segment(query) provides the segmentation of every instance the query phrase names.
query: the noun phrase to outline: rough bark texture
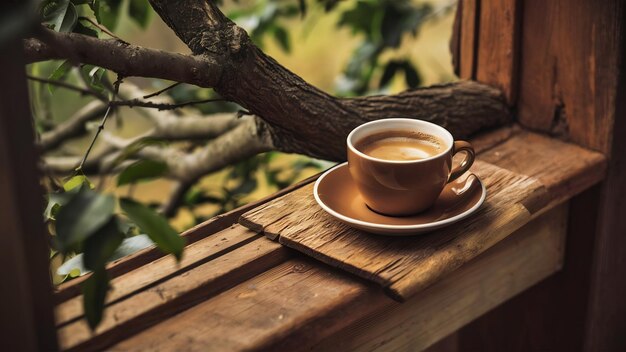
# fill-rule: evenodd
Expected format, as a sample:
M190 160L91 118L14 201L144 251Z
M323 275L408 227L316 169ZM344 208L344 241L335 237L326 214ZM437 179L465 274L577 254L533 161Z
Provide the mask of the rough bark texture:
M265 120L269 124L274 145L281 151L302 153L321 158L335 160L345 160L345 138L351 129L366 121L395 117L411 117L434 122L448 128L457 137L464 137L484 128L503 124L511 120L509 111L500 92L493 88L472 82L462 82L408 91L394 96L377 96L349 99L335 98L312 86L265 54L252 43L244 31L223 15L213 2L202 0L184 0L180 1L150 0L152 6L164 20L189 47L194 54L212 57L223 65L222 75L214 88L226 98L238 103Z
M252 43L246 32L224 16L211 0L150 0L151 4L160 16L191 49L194 55L174 54L135 46L110 40L101 40L76 34L62 34L43 29L37 39L25 40L26 55L30 62L54 58L63 58L98 65L128 76L132 75L156 77L194 84L203 87L212 87L225 98L241 105L260 118L255 120L260 136L270 136L270 145L281 151L299 153L330 160L345 160L345 138L351 129L367 121L384 118L407 117L430 121L448 128L456 138L464 138L478 131L506 124L513 118L501 92L495 88L474 82L459 82L412 90L395 95L352 98L336 98L312 86L265 54Z

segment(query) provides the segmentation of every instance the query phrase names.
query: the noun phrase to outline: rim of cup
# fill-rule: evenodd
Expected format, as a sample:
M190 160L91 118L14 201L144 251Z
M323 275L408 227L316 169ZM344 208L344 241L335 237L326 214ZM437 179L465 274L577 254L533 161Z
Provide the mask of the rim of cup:
M431 122L409 118L389 118L371 121L360 125L351 131L347 137L347 144L349 149L362 158L373 161L392 164L406 164L426 162L440 157L445 154L449 153L453 146L454 140L450 132L444 128ZM443 139L447 147L441 152L433 156L427 158L412 160L391 160L376 158L368 155L358 150L353 143L354 136L364 129L368 129L375 125L386 125L393 122L400 123L412 124L416 126L426 127L430 130L434 129L440 132L438 133L433 133L429 131L425 131L417 128L416 131L427 134L432 134L439 138ZM378 132L390 130L396 130L400 127L393 128L388 126L387 128L383 127L371 131L368 135Z

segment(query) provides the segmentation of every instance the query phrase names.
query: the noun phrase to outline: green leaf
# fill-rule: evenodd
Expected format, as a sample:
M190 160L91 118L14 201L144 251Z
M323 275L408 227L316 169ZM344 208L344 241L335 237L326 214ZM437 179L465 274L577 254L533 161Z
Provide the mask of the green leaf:
M59 28L58 29L59 32L72 32L77 23L78 15L75 7L73 3L69 3L67 9L67 10Z
M74 5L68 0L44 0L40 6L40 12L44 23L51 25L55 31L62 32L71 32L75 25L77 20L77 13Z
M129 14L132 19L143 28L146 28L149 23L150 19L150 6L147 0L130 0L129 5Z
M159 249L166 253L172 254L180 261L185 243L184 239L171 227L166 219L158 214L153 210L128 198L124 198L120 200L120 205L122 209L130 219L142 229L156 244Z
M94 29L91 25L88 24L86 25L80 22L78 22L74 28L74 32L77 33L93 37L98 37L98 31Z
M109 279L106 271L103 266L97 270L82 284L83 302L84 311L89 327L93 330L98 326L101 321L106 297L109 286Z
M61 81L63 80L67 77L71 70L73 66L70 62L66 60L61 63L52 73L49 77L49 80L57 81ZM52 84L48 84L48 89L51 94L53 94L55 89L56 89L56 86Z
M138 181L153 179L162 176L168 170L168 166L163 162L148 160L140 160L135 162L122 171L118 177L118 187L130 183L134 183Z
M53 219L55 218L56 214L61 207L69 202L73 196L77 193L77 189L76 192L52 193L48 194L48 203L46 208L44 211L44 220Z
M95 16L98 23L102 24L110 30L114 30L117 24L119 16L122 0L95 0L92 7Z
M277 42L283 51L289 53L291 49L289 35L287 31L282 27L276 26L273 31L274 37Z
M84 263L85 268L89 270L94 270L101 267L104 267L124 239L124 234L120 231L116 217L112 217L107 224L106 224L97 231L93 235L86 239L83 245Z
M391 60L386 66L380 81L379 86L381 88L387 86L396 73L396 72L400 67L401 69L401 63L397 62L399 61Z
M139 235L124 239L108 260L109 263L134 253L145 248L155 245L146 234L141 234ZM78 274L73 276L81 276L90 272L84 265L84 254L81 253L68 260L57 269L57 275L63 276L65 275L69 275L73 272L77 272Z
M77 187L84 185L88 186L88 187L94 189L93 184L91 184L85 175L77 175L72 177L67 181L63 184L63 187L66 192L72 190Z
M404 67L405 74L405 78L407 85L411 88L415 88L421 85L422 81L422 79L418 72L409 61L406 61Z
M57 242L59 246L59 250L65 253L76 248L85 240L95 233L110 220L113 215L115 204L113 196L100 194L84 186L82 186L76 195L57 212L55 225Z
M80 73L91 89L96 91L103 95L106 95L106 90L105 85L110 86L110 83L107 78L105 69L92 65L81 65Z

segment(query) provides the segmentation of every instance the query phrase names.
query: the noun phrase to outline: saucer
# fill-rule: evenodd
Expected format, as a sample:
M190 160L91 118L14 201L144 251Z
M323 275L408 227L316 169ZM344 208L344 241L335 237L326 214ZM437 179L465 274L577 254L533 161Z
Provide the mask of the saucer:
M484 185L476 175L469 173L452 182L446 186L433 206L427 210L415 215L397 217L384 215L370 210L365 203L352 179L346 162L326 171L316 182L314 188L314 196L316 201L327 213L350 226L367 232L384 235L399 236L405 236L428 232L447 226L469 216L480 208L486 198L486 190Z

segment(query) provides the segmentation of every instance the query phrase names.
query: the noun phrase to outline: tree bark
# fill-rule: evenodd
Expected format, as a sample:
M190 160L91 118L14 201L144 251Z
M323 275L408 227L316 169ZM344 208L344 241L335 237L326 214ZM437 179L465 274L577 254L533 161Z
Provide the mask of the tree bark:
M511 120L510 112L501 93L496 89L473 82L460 82L413 90L396 95L367 97L347 99L336 98L312 86L265 54L251 42L245 31L224 16L212 1L200 0L169 1L165 0L149 0L153 7L161 17L189 47L194 54L212 58L223 66L221 77L214 87L222 96L241 105L268 123L274 145L281 151L299 153L330 160L346 160L345 137L354 127L371 120L396 117L408 117L430 121L446 127L458 138L464 138L481 129L505 124Z
M150 0L151 5L161 17L190 48L193 55L174 54L112 41L106 41L75 34L52 33L46 29L38 39L25 41L25 49L30 62L52 58L67 58L108 68L126 76L135 75L162 78L213 88L225 98L239 104L260 118L256 120L256 130L266 138L270 136L270 144L280 151L304 154L323 159L340 161L346 158L345 136L355 127L365 122L382 118L407 117L429 121L445 127L457 138L465 138L478 131L507 124L512 121L511 112L500 90L475 82L458 82L411 90L396 95L349 98L334 97L309 84L265 54L252 43L246 32L224 16L211 0Z

